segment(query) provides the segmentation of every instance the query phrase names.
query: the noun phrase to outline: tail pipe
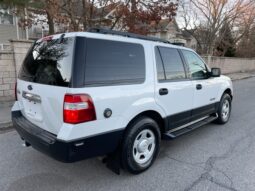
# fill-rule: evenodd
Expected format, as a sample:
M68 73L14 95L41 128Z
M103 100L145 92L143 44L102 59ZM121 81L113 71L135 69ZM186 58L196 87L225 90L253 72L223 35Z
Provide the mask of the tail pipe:
M22 145L22 146L27 147L31 146L31 144L25 141Z

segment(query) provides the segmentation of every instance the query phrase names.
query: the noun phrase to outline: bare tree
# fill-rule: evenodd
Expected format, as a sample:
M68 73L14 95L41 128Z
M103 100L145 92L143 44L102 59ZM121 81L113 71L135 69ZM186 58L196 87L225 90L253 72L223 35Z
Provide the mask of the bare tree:
M222 29L223 25L227 23L234 32L235 30L234 39L237 43L242 37L250 28L251 25L254 20L254 12L255 2L252 0L238 0L234 1L230 0L191 0L188 4L182 1L182 9L184 10L182 15L184 23L183 29L188 31L192 28L191 34L197 39L198 43L203 54L213 55L215 48L216 42L221 40L223 32L219 37L219 31ZM189 11L192 9L193 12Z

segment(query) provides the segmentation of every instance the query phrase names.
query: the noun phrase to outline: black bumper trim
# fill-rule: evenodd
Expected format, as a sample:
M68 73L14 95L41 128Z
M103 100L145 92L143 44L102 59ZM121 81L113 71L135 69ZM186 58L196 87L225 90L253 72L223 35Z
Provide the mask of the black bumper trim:
M124 131L123 129L121 130L109 132L102 134L89 137L69 142L62 141L57 139L57 136L42 129L33 124L24 117L20 111L12 111L12 119L14 128L16 129L22 139L29 143L33 148L46 154L57 160L64 162L73 162L92 157L108 154L114 152L119 144L121 140L122 135ZM76 147L76 144L81 145Z

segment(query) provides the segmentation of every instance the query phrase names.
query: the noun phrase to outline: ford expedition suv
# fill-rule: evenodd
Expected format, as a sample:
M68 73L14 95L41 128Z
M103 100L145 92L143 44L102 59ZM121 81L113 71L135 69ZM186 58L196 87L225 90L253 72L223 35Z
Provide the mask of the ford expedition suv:
M103 29L93 29L88 32L78 32L61 34L45 37L35 42L28 52L19 73L16 88L16 95L17 99L12 109L12 120L15 128L26 145L30 145L36 149L60 161L67 162L72 162L96 156L114 156L112 160L131 173L136 174L143 172L151 166L159 153L161 139L172 139L213 121L222 124L228 122L230 116L233 93L232 82L228 77L221 75L219 68L209 68L197 53L187 48L173 45L166 41L156 38Z

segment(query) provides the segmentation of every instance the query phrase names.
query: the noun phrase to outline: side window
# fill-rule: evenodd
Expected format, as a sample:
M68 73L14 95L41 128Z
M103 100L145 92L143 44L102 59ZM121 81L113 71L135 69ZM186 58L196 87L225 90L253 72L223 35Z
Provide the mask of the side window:
M206 66L202 60L194 53L190 51L186 50L182 50L183 54L189 68L190 74L191 72L191 77L194 79L203 79L207 78L207 70Z
M177 49L171 48L162 47L158 47L159 51L159 55L157 55L157 50L156 53L158 74L158 79L159 81L164 79L168 80L174 80L185 79L186 77L183 63L179 53ZM163 63L162 70L160 65L162 62L163 60ZM161 59L157 58L158 57L160 57L161 55ZM163 69L165 73L162 72ZM163 77L164 74L164 78Z
M105 85L110 84L131 83L140 83L144 82L145 76L145 57L143 45L130 43L116 41L93 39L87 39L86 63L85 74L85 85L92 85L99 84Z
M166 79L165 74L164 68L161 56L160 55L158 47L155 47L156 64L157 68L157 77L159 81L161 81Z

